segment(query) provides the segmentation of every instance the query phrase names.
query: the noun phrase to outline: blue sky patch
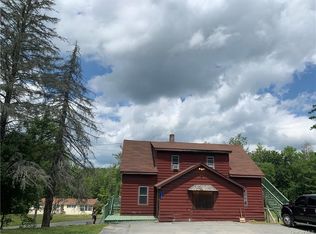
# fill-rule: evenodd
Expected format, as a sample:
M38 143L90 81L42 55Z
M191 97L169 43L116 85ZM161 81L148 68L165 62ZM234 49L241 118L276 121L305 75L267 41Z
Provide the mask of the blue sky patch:
M293 79L291 83L287 84L283 87L281 93L280 90L276 91L276 85L274 84L271 85L267 88L261 89L257 92L260 94L266 93L270 93L275 96L278 96L280 99L285 100L293 99L299 96L300 94L305 93L311 93L316 92L316 64L310 63L306 63L305 68L302 72L296 71L293 75Z
M112 67L110 66L105 67L95 60L86 57L82 57L81 59L81 63L82 73L85 80L87 81L96 76L101 75L112 73Z
M284 99L292 99L296 97L300 94L304 92L311 93L316 92L316 64L308 63L306 63L304 71L300 72L296 72L293 74L294 78L292 83L286 85L285 87L288 91L281 97Z

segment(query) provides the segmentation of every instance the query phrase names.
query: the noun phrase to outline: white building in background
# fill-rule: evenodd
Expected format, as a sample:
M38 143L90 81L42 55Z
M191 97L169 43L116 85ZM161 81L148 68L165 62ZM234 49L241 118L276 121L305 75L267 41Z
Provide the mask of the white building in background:
M93 208L97 201L97 199L85 199L65 198L54 198L53 205L53 209L52 213L55 214L75 215L88 214L92 214ZM45 200L43 197L40 202L40 207L37 211L37 214L43 214ZM29 214L34 214L36 210L32 207L29 212Z

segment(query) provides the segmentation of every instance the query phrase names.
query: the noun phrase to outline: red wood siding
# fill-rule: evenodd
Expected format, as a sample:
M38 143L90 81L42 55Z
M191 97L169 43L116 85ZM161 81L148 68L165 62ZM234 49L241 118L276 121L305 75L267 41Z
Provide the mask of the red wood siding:
M242 185L247 189L248 197L248 207L246 207L245 212L245 216L247 220L264 220L264 200L261 182L261 178L231 178L234 180L238 183Z
M192 221L215 220L239 220L240 214L240 209L244 209L243 200L243 189L219 176L207 170L201 171L197 168L163 187L161 190L163 193L163 197L159 201L159 221ZM196 210L192 209L192 203L188 189L195 184L212 184L218 191L218 196L212 209L204 210Z
M150 215L154 215L155 211L155 199L154 186L157 181L157 175L134 175L124 174L122 175L121 198L121 214L133 214ZM138 205L138 190L139 186L148 186L149 190L148 197L148 205Z
M197 163L202 163L206 164L206 157L211 155L209 154L189 152L174 152L162 151L158 151L155 155L155 160L156 166L158 170L158 182L159 182ZM226 176L230 175L229 174L229 159L228 154L212 154L214 157L215 166L215 170ZM179 171L171 171L171 155L180 155L179 163L180 161L180 167Z

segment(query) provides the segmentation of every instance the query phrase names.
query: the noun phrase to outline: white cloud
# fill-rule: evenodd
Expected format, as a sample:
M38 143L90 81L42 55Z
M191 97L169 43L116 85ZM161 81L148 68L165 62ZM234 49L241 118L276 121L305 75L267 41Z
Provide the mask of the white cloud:
M209 48L215 49L224 46L228 38L232 35L225 33L225 27L219 27L215 29L214 32L205 39L203 34L200 30L194 33L192 37L189 42L189 47L192 48L206 49Z
M104 118L104 115L98 118L102 125L102 129L105 134L98 140L108 145L100 145L96 147L97 151L96 156L104 159L104 155L108 155L107 162L113 162L113 159L109 160L111 154L119 151L119 144L110 144L122 142L125 139L154 140L160 140L167 141L169 132L175 133L177 141L221 143L227 142L229 138L241 133L248 138L248 142L253 150L256 144L260 143L269 148L279 150L288 145L300 148L304 143L309 142L316 149L316 131L311 131L310 126L314 123L305 116L298 116L288 111L286 105L280 105L278 99L269 94L257 95L246 93L240 97L238 104L222 111L215 93L210 93L202 96L195 96L187 97L183 102L178 98L161 98L154 102L147 104L136 104L128 106L119 107L115 107L107 113L113 113L119 117L121 121L113 121ZM102 100L98 99L96 102L99 110L105 110L109 108L102 104Z
M179 140L192 141L222 142L240 132L244 133L252 145L259 142L276 149L288 144L298 146L307 140L315 146L315 131L308 130L312 123L307 117L295 115L299 109L307 111L311 99L308 95L316 94L302 94L292 100L281 100L268 94L258 95L259 91L272 87L281 97L285 85L293 81L293 73L304 69L306 62L316 62L315 28L316 12L314 0L298 1L275 0L255 1L251 0L231 1L220 0L210 1L189 1L176 0L164 1L76 0L58 1L57 6L61 20L57 27L59 33L72 41L78 41L83 55L96 58L100 64L106 66L111 65L113 72L91 78L89 85L96 92L101 94L96 101L98 119L104 132L96 146L96 155L108 154L107 160L102 160L102 165L110 162L109 155L119 149L119 144L124 138L137 139L167 139L167 134L173 130ZM122 102L130 104L123 106L117 104ZM179 97L185 97L185 102L181 101Z

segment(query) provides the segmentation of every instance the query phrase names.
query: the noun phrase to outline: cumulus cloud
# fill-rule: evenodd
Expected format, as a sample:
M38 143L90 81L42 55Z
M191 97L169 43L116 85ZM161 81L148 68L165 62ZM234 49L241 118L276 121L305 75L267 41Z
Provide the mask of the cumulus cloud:
M105 67L111 66L112 72L90 78L89 85L99 95L95 101L98 120L104 132L95 147L98 157L105 154L109 156L102 159L101 165L111 163L110 155L119 149L119 144L124 138L160 140L167 138L167 133L174 132L179 140L194 141L223 142L240 132L245 133L251 144L261 143L273 148L280 148L287 144L298 146L306 141L315 145L315 132L308 130L312 124L306 115L297 114L299 109L307 110L316 93L305 93L292 100L282 100L268 93L258 92L272 87L281 97L285 85L293 82L293 73L304 71L306 63L316 63L315 28L316 5L313 0L299 1L274 0L256 1L248 0L236 1L216 0L212 1L196 0L151 1L91 0L57 0L57 7L61 20L57 27L59 33L72 41L78 40L83 56L93 58Z
M233 78L241 83L234 81L237 85L242 86L244 82L258 83L262 86L268 86L272 84L283 84L292 80L291 73L304 67L304 63L313 60L316 52L314 40L315 5L312 0L308 1L199 1L139 1L135 2L90 0L91 1L58 1L58 7L62 17L58 30L68 38L78 40L84 54L96 56L104 63L113 65L113 73L91 79L91 86L95 91L107 93L103 98L117 100L132 100L138 103L150 102L162 96L169 97L176 97L204 93L216 88L221 76L225 75L229 82ZM251 85L250 91L255 94L259 85ZM286 70L282 76L274 76L273 71L277 72ZM273 73L271 77L266 67ZM253 71L248 70L252 64ZM257 64L260 68L255 72ZM265 70L262 74L262 66Z
M231 137L241 133L248 138L248 144L254 146L259 143L273 149L281 149L289 144L300 149L303 144L307 142L311 144L316 150L316 131L310 131L309 129L313 122L304 116L299 116L287 110L289 103L280 104L278 99L270 94L254 95L248 93L241 96L238 101L238 104L222 111L215 93L206 94L208 95L187 97L184 101L179 98L161 98L148 104L138 104L121 107L116 106L111 108L104 104L101 99L97 99L98 110L102 110L98 116L100 122L102 122L102 129L104 133L99 140L100 144L96 145L98 161L107 160L107 164L114 161L108 153L119 152L119 143L126 139L153 140L159 140L168 141L168 133L175 133L177 141L194 142L225 143ZM110 114L115 114L121 121L115 121L105 117ZM299 101L304 97L300 97L296 100L290 100L293 104Z

